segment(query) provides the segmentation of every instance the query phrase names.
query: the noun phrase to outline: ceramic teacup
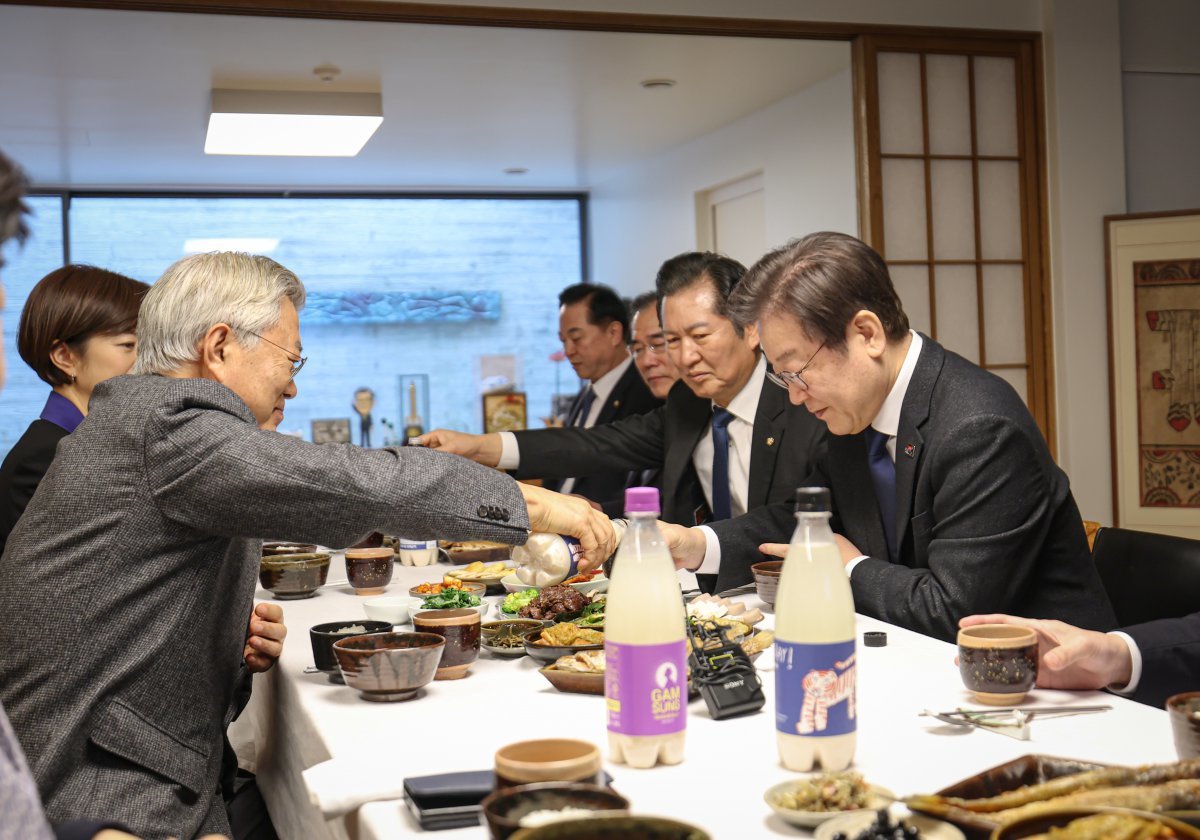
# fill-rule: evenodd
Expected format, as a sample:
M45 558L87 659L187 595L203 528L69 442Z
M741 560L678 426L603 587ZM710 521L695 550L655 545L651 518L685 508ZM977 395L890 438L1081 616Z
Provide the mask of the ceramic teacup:
M1171 696L1167 701L1166 706L1171 722L1177 754L1181 761L1200 757L1200 692L1188 692Z
M1000 624L984 624L961 629L957 636L960 675L966 688L972 692L976 700L982 704L1006 706L1019 704L1035 684L1038 671L1038 649L1036 632L1029 628Z
M374 548L348 548L345 553L345 563L347 575L350 584L358 595L378 595L383 593L393 577L394 555L390 548L378 547Z
M600 750L591 742L569 739L538 739L518 742L504 746L495 753L494 768L497 790L533 783L550 782L580 782L603 785L604 775Z
M260 561L259 579L263 588L270 591L277 600L292 600L312 597L326 583L330 561L330 553L313 552L311 553L288 553L277 555L264 555Z
M435 633L444 637L446 643L435 679L440 680L458 679L464 677L478 657L480 649L481 629L481 614L474 608L417 611L412 617L414 630L418 632Z

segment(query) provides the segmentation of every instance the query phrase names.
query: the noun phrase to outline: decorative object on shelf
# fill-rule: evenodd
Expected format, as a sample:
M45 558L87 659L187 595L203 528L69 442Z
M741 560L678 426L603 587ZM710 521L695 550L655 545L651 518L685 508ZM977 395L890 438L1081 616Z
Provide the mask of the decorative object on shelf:
M463 292L441 291L365 292L314 292L308 292L305 308L300 314L301 326L325 324L353 324L462 323L480 321L499 321L501 298L500 292L483 291Z
M1108 258L1110 389L1113 446L1114 518L1116 526L1200 538L1200 348L1200 210L1177 213L1143 214L1105 217Z
M527 428L527 418L526 395L522 392L484 394L483 399L484 433L522 430Z
M319 444L332 443L351 443L351 427L349 418L339 418L337 419L320 419L311 421L311 429L312 441Z
M515 392L519 386L517 357L512 354L498 354L496 355L482 355L478 357L479 367L479 390L481 394L508 392Z
M412 438L424 434L429 416L429 377L425 374L402 374L397 377L398 401L400 415L403 419L403 434L400 438L400 444L406 444Z
M356 390L354 394L353 408L360 417L360 447L371 448L371 432L373 424L371 413L374 406L375 395L372 389L364 386Z

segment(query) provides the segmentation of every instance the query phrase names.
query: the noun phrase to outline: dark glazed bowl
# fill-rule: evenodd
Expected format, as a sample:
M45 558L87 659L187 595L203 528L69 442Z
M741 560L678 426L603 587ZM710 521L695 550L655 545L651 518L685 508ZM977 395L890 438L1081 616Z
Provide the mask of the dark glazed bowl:
M382 702L407 700L416 696L419 689L432 681L437 670L445 640L440 636L428 633L376 633L345 638L334 643L333 649L346 684L359 691L363 699Z
M389 632L392 628L392 624L383 621L361 620L347 620L316 625L310 628L310 640L312 647L315 667L328 675L330 682L343 683L340 669L332 649L333 643L339 640L366 633ZM364 630L349 633L338 632L348 627L360 627Z
M375 595L382 594L392 579L394 567L394 554L390 548L375 547L377 548L348 548L345 553L345 563L348 581L358 595Z
M980 703L995 705L1017 705L1035 685L1038 669L1037 633L1028 628L999 624L985 625L963 628L958 635L959 671L964 684Z
M478 657L481 643L481 625L479 611L474 608L456 608L458 609L424 610L413 613L414 629L421 632L439 635L446 641L436 675L437 680L450 680L464 677Z
M262 556L278 556L282 555L316 553L318 549L317 545L313 544L305 544L290 542L264 542L261 551Z
M534 828L521 829L512 835L513 840L711 840L709 833L692 825L666 818L647 816L614 816L610 817L584 818L563 821Z
M783 565L783 560L761 561L752 565L751 569L759 598L769 607L774 608L778 588Z
M541 810L561 810L568 807L599 811L618 811L628 813L629 801L608 788L584 784L543 783L522 786L495 791L484 799L481 806L493 840L504 840L518 832L520 819L533 812Z
M327 580L330 558L330 553L294 553L275 556L263 556L260 562L260 582L264 589L270 590L277 600L291 600L312 597Z

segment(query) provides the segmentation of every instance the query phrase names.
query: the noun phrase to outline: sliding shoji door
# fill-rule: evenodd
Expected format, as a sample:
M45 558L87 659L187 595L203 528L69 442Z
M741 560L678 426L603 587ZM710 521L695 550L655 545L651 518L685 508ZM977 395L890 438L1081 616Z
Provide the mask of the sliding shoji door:
M960 39L865 36L856 41L856 76L859 87L860 212L863 237L884 255L913 327L1010 382L1026 402L1053 447L1052 383L1047 304L1049 297L1046 251L1042 113L1037 35L1011 39L973 38Z

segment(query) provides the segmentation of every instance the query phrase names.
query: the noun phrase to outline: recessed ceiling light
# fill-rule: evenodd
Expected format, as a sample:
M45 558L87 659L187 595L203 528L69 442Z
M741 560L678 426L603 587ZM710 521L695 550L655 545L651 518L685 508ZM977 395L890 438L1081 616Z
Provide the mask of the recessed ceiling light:
M511 175L521 175L525 174L529 171L528 168L522 167L508 167L503 170L504 174Z
M212 105L204 152L211 155L329 156L356 156L382 123L382 101L379 93L354 93L224 90L212 90Z
M655 78L653 79L647 79L640 82L641 87L650 90L655 90L668 89L673 87L677 84L676 80L663 78Z

